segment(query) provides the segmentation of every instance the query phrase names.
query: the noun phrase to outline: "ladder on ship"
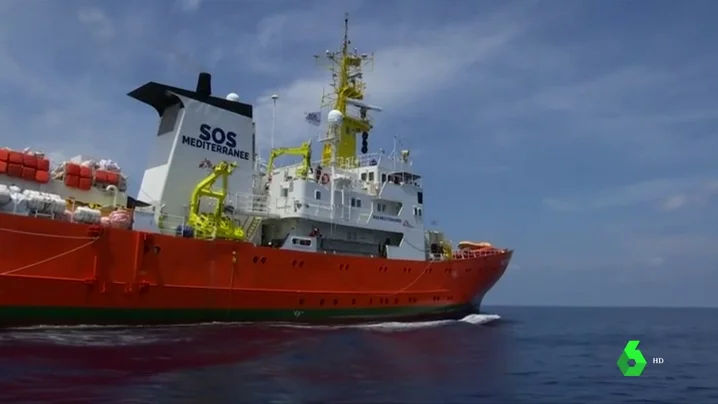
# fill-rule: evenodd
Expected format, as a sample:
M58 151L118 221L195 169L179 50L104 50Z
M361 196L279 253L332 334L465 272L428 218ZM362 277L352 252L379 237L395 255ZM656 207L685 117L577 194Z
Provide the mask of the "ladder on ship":
M254 216L249 218L245 224L244 228L245 236L246 241L252 242L256 233L260 226L262 221L261 217Z

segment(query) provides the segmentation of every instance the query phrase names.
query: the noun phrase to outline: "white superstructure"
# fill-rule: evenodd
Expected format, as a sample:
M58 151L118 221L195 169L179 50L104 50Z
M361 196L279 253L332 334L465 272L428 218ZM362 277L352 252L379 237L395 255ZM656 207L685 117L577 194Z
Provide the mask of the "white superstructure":
M364 102L363 66L373 61L372 55L350 51L345 18L345 34L341 50L323 55L333 74L334 90L322 98L329 130L318 140L323 146L320 161L311 161L311 144L290 148L271 148L265 173L257 154L251 105L241 103L239 95L232 93L225 98L211 96L211 76L201 72L195 92L150 82L132 92L131 96L154 107L160 115L160 126L150 161L137 198L151 205L153 220L164 233L184 233L189 214L190 195L211 168L221 161L238 164L230 178L224 202L235 226L243 228L244 240L282 248L329 253L356 254L397 259L424 260L429 256L427 249L429 235L424 231L423 208L423 191L419 175L413 169L408 150L370 154L367 141L374 124L369 114L382 109ZM273 166L274 158L287 154L304 157L302 163L278 167ZM320 112L306 113L305 120L317 126L322 119ZM202 234L211 234L201 220L194 220L195 225L203 226ZM357 155L357 134L362 138L361 155ZM204 213L217 205L199 204Z
M312 167L313 174L304 180L296 173L302 164L295 164L274 169L267 195L267 212L278 217L275 219L266 219L263 228L263 240L282 239L289 231L298 234L309 234L316 227L324 238L371 244L387 244L386 253L388 258L414 259L425 260L425 251L423 211L423 191L419 176L415 174L407 152L400 154L367 154L350 163L337 162L333 176L329 173L330 167L321 167L320 162L313 162ZM334 187L334 204L330 196ZM316 173L319 168L321 172L317 181ZM322 178L328 178L329 182L323 183Z
M220 161L237 162L237 168L230 177L227 205L232 207L236 223L244 227L248 242L282 244L282 248L318 251L323 249L339 253L385 256L391 258L424 260L426 256L423 214L423 192L419 176L413 170L408 151L366 154L350 161L336 161L334 166L322 166L320 161L312 162L307 176L300 175L303 163L272 168L270 176L259 171L256 162L254 126L249 107L245 115L224 109L227 105L238 108L243 106L234 94L224 99L177 89L165 89L167 103L163 105L151 104L160 111L160 123L151 157L144 175L137 199L150 205L154 223L165 233L175 233L177 226L186 222L190 196L197 183L207 176L208 168ZM161 85L149 83L130 94L143 101L156 98L141 95L142 89ZM292 241L292 237L303 237L310 241L309 245ZM221 100L234 104L213 105L212 100ZM336 137L327 136L319 142L337 141ZM202 206L205 211L213 206L208 204ZM321 238L312 233L317 228ZM204 74L200 81L210 79Z

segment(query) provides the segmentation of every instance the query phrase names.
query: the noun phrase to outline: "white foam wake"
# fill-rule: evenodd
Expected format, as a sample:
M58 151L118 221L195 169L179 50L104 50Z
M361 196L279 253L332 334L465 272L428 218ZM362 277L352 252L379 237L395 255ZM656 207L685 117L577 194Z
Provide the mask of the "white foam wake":
M132 346L162 342L169 342L189 340L189 338L176 337L172 338L168 338L165 336L155 336L144 333L140 334L134 333L130 330L104 330L100 328L86 329L66 329L62 330L49 328L48 329L24 330L13 330L0 334L0 343L10 342L38 343L42 344L46 343L64 346Z
M91 346L118 346L150 344L160 341L175 341L190 340L192 336L180 335L174 335L170 338L163 334L156 334L152 331L171 331L179 326L142 327L144 331L138 327L76 326L32 326L12 329L0 334L0 343L21 340L27 342L47 342L60 345ZM459 320L444 320L417 322L390 322L327 326L317 325L304 325L288 323L280 323L268 324L273 327L310 329L319 330L360 329L376 332L397 332L433 328L463 323L473 325L481 325L500 319L500 315L492 314L471 314ZM181 327L221 327L267 325L266 323L200 323Z
M471 314L459 320L445 320L414 322L390 322L331 326L311 325L303 325L284 323L286 324L275 324L275 326L293 328L320 329L361 329L384 332L392 332L413 330L440 327L460 323L475 325L485 324L502 318L495 314Z

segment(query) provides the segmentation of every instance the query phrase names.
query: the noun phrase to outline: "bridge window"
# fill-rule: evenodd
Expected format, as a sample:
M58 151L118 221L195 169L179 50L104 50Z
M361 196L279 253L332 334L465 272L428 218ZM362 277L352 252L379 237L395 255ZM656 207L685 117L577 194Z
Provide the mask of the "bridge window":
M377 202L376 207L377 212L385 212L386 210L386 204L380 203L378 203Z
M321 198L321 191L317 190L316 189L314 195L316 200L320 200Z

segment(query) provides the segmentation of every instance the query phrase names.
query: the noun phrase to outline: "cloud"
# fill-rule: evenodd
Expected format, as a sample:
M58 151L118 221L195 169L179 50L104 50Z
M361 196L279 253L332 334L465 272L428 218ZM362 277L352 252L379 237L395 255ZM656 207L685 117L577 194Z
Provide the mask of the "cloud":
M674 195L669 197L664 200L661 206L663 210L669 211L678 209L682 207L687 203L689 199L688 199L687 195L683 194Z
M180 9L181 10L185 12L194 12L198 11L201 6L203 2L203 0L177 0L177 4Z
M648 63L655 55L638 56L616 63L597 60L593 66L582 63L583 53L577 50L573 52L543 44L529 51L531 58L519 58L504 69L495 72L495 80L515 83L502 86L502 95L476 114L476 126L503 126L500 134L510 133L508 147L514 146L518 142L531 145L533 151L551 148L556 155L570 148L572 153L605 152L600 155L623 164L653 166L684 164L710 163L713 157L709 151L718 145L715 129L718 118L717 102L712 93L718 89L718 83L709 72L715 64L708 58L688 59L678 63ZM532 68L524 68L526 74L511 66L522 62L533 64ZM583 46L590 50L594 45L588 38ZM522 54L526 46L516 51ZM638 48L637 53L646 51Z
M590 192L584 195L562 198L543 198L543 204L550 209L558 211L573 212L584 212L603 209L622 208L648 204L657 206L666 211L675 210L690 205L698 205L707 203L709 198L718 192L718 180L714 179L688 178L666 178L654 180L644 181L611 188L596 192Z
M663 210L669 211L679 209L688 205L706 205L712 197L718 194L718 180L704 181L700 186L690 190L685 193L681 193L673 195L664 200L661 206Z
M121 72L116 74L115 67L126 67L129 43L116 44L121 32L130 26L122 13L112 20L103 9L97 7L59 10L48 8L47 14L29 7L12 8L12 12L1 17L0 39L7 36L22 37L29 28L27 20L35 21L33 27L26 37L23 46L15 46L17 42L0 41L0 96L12 95L12 102L5 102L0 111L0 145L21 149L27 147L46 152L57 162L79 154L102 158L112 158L127 167L132 167L133 153L136 157L136 137L148 126L146 121L155 118L148 114L145 119L135 114L133 110L118 106L118 101L131 86L125 87ZM79 56L75 53L84 49L96 50L95 59ZM67 23L55 36L53 20ZM42 53L35 51L41 42L49 42ZM136 178L138 171L130 168L131 177ZM110 44L112 52L106 46Z
M116 35L115 28L112 22L102 10L98 8L83 8L78 11L78 19L80 23L85 24L92 27L95 35L101 39L111 39Z

